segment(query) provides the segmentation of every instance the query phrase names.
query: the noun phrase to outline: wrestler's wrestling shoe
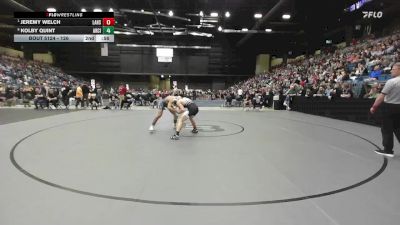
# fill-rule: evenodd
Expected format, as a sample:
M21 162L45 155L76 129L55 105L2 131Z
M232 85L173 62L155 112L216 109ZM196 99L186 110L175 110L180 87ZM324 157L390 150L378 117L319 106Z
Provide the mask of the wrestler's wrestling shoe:
M199 133L198 132L198 131L195 127L191 132L195 134Z
M152 124L149 128L149 131L154 131L154 126Z
M180 136L175 134L172 136L171 135L171 140L179 140Z

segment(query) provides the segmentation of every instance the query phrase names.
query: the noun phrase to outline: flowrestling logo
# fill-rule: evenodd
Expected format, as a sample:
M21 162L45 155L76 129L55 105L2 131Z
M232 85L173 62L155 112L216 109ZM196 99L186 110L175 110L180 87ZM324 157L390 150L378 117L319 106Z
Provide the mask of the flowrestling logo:
M364 19L375 18L382 18L383 14L383 12L381 11L363 11L362 14L363 12L363 17Z

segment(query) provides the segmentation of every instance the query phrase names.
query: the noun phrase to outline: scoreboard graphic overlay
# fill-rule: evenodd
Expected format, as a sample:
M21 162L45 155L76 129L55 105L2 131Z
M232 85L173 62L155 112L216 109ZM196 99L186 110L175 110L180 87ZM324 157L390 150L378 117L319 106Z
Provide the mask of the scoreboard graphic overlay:
M114 29L115 21L113 12L15 12L14 17L16 21L16 28L14 34L14 42L92 42L105 43L114 42Z

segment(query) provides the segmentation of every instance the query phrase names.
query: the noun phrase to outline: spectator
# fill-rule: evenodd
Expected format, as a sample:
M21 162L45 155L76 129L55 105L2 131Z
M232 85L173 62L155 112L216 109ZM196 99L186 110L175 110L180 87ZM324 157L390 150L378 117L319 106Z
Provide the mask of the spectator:
M123 105L122 106L123 102L123 98L124 99L127 92L127 90L126 86L121 83L118 90L119 97L120 101L120 105L119 108L122 109Z
M352 92L350 83L344 83L343 86L343 90L341 96L340 94L341 98L353 98L353 92Z
M62 101L64 105L67 108L65 109L70 109L68 108L69 106L69 98L72 91L70 86L65 80L63 83L63 86L61 90Z
M79 103L81 103L81 107L83 107L83 91L80 85L79 84L76 88L76 92L75 97L76 102L75 107L77 108Z
M373 99L377 98L378 94L379 96L379 91L378 89L379 85L378 83L374 83L374 85L373 83L369 92L362 97L367 98L373 98Z
M379 77L382 73L383 71L381 70L379 65L375 65L373 70L370 74L371 79L372 78L379 79Z
M47 101L47 107L49 108L50 104L51 104L57 109L59 102L59 97L58 99L59 93L56 89L52 88L50 88L48 92Z
M44 83L44 85L39 88L36 89L36 94L34 100L35 109L38 109L39 104L40 105L42 109L45 105L46 107L48 106L47 97L47 92Z
M88 96L90 91L89 87L87 83L83 83L82 87L81 85L83 97L82 99L82 103L81 107L88 107L89 105L89 100Z

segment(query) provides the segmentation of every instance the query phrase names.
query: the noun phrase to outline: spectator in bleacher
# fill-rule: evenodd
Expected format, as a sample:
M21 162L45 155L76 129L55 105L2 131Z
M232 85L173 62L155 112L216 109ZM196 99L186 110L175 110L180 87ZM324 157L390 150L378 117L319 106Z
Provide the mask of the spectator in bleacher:
M335 83L334 86L333 90L331 91L331 95L332 99L339 98L341 97L342 93L342 89L340 84L339 83Z
M363 96L365 98L373 98L373 99L377 98L378 94L379 96L379 89L378 91L379 84L377 83L373 83L375 84L372 84L370 91Z
M286 96L285 100L283 104L283 105L287 107L286 108L287 110L291 110L290 104L292 100L292 97L297 95L299 92L299 88L297 84L295 83L293 84L291 84L289 88L285 94Z
M16 93L13 87L9 86L8 85L5 91L5 95L7 104L7 106L15 106L16 104Z
M225 98L226 102L226 104L225 102L226 106L230 107L231 105L232 107L232 102L235 96L234 97L234 92L229 93L231 94L227 94Z
M379 79L379 77L382 73L383 72L381 68L380 69L380 65L375 65L373 71L371 71L370 76L372 78Z
M368 75L368 70L369 69L365 68L364 64L360 63L359 63L355 73L356 76L364 76Z
M241 101L243 98L243 91L240 87L237 91L237 96L236 97L238 101Z
M27 86L23 88L22 93L22 100L25 108L26 106L30 107L31 105L30 101L31 102L34 99L35 93L34 89L32 87L28 86Z
M16 91L15 96L19 98L23 98L23 95L21 95L25 86L29 86L33 87L41 85L46 82L46 94L49 87L56 88L60 88L62 85L62 81L68 81L72 83L78 80L77 79L67 74L63 73L60 69L47 64L33 61L29 61L19 58L12 57L1 55L0 58L0 82L3 82L7 85L13 86L15 91Z
M252 107L252 104L254 96L252 93L251 95L249 91L248 93L246 93L243 104L243 109L246 109L246 107L250 107L248 108Z
M342 91L341 98L353 98L353 93L351 88L351 84L346 82L347 83L343 83Z
M326 90L325 91L324 87L320 86L316 93L312 96L315 97L320 97L325 96Z

